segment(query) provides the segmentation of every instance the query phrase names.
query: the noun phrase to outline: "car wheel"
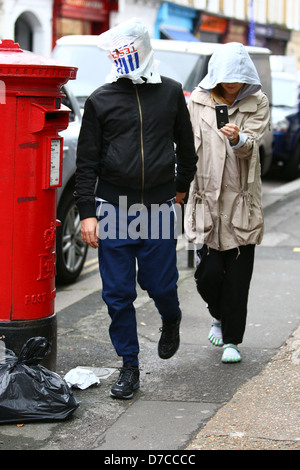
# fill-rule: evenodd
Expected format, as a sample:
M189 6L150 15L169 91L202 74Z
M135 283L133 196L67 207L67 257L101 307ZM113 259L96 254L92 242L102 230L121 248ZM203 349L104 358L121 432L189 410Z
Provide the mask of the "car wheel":
M80 233L80 219L78 210L73 200L72 192L68 192L62 196L57 212L57 218L61 221L61 225L57 229L56 252L57 257L56 264L56 281L60 284L67 284L72 283L77 279L81 272L87 255L88 245L82 241Z

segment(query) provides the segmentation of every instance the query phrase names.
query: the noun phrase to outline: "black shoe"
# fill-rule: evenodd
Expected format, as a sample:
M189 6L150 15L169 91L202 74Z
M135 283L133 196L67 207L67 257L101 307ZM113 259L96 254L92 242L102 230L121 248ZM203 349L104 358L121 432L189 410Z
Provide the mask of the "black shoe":
M181 319L181 311L178 318L175 322L163 322L162 328L160 328L161 333L161 337L158 344L158 353L159 357L163 359L167 359L171 357L175 354L179 347L180 339L179 330Z
M110 395L116 398L129 399L133 397L133 391L139 387L139 371L138 367L133 367L130 365L126 365L121 368L119 377L117 381L113 385L111 389Z

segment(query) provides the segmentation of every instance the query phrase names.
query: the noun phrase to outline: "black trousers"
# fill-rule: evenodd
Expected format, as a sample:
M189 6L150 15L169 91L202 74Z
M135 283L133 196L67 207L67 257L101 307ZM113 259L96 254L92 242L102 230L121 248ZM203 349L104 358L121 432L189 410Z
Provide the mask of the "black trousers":
M208 305L209 312L215 318L222 321L222 331L224 344L232 343L236 345L242 342L246 324L248 296L253 269L255 248L255 245L248 245L233 249L224 251L219 251L209 248L205 245L197 252L201 260L196 270L195 277L197 289L203 299Z

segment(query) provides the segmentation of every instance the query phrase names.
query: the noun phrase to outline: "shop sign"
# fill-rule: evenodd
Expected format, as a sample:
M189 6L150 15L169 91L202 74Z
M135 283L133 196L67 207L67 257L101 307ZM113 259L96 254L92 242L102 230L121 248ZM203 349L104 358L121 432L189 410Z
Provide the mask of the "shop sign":
M101 10L106 9L107 5L106 6L106 2L99 0L66 0L62 1L63 4L78 8L85 8L97 10Z
M201 23L198 30L203 31L212 32L220 34L224 34L226 30L227 24L227 20L224 18L206 14L201 14Z
M109 0L58 0L55 4L56 16L61 17L81 20L85 20L97 22L102 22L106 20L109 12Z
M255 35L257 36L261 36L266 38L270 38L273 37L273 26L263 25L255 24L254 27Z
M271 38L279 40L282 40L289 41L291 32L290 30L281 28L274 26L263 25L255 24L254 27L255 31L255 35L260 37Z

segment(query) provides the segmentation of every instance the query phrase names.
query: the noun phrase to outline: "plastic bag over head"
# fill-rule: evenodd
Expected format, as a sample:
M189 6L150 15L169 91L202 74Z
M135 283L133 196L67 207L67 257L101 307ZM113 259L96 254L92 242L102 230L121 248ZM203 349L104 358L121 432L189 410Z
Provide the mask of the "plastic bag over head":
M47 339L43 337L35 337L29 339L24 345L18 357L11 351L6 350L4 360L2 352L0 367L0 423L16 423L31 422L39 420L51 421L64 419L74 412L79 405L73 393L65 381L57 374L38 364L50 351L51 345Z
M141 19L133 18L118 25L103 33L99 36L98 45L100 48L106 50L109 58L113 64L111 71L106 80L108 82L114 82L121 78L126 78L131 79L134 84L140 84L145 83L145 79L149 83L161 83L161 78L158 71L159 61L154 60L154 52L152 48L149 34Z

